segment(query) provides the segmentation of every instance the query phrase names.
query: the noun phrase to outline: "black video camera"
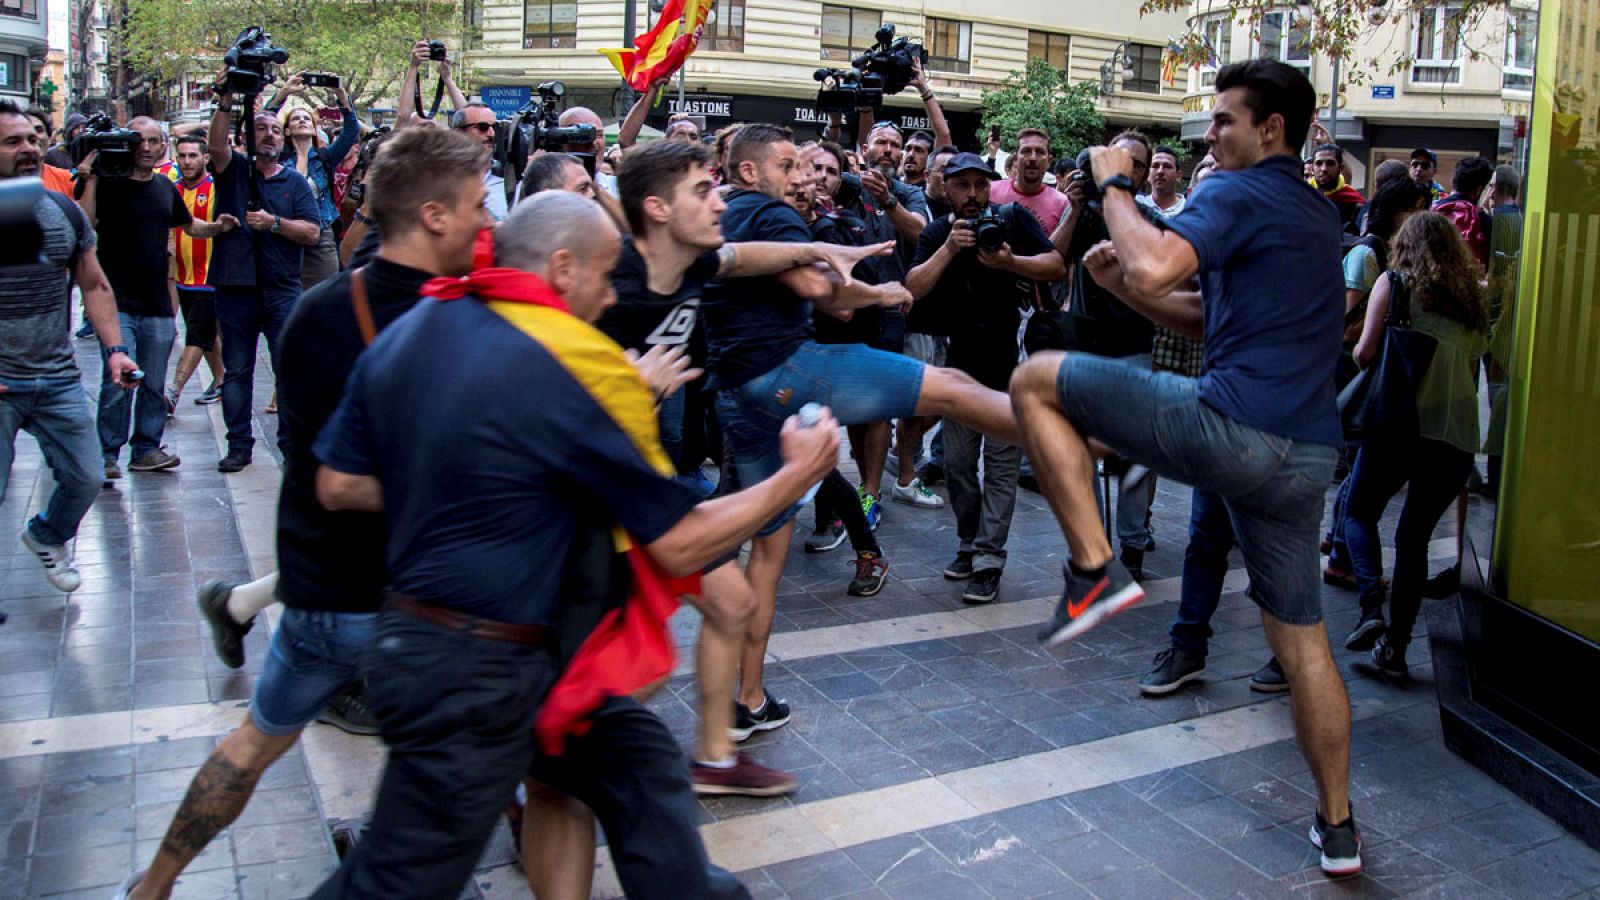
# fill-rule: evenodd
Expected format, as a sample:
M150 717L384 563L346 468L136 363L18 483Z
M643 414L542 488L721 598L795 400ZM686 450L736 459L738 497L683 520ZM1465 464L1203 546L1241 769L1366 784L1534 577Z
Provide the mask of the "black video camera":
M1097 211L1103 209L1103 194L1099 186L1099 180L1092 172L1090 148L1086 148L1079 153L1076 159L1077 171L1072 174L1072 179L1081 184L1085 206L1089 209Z
M814 108L820 113L849 113L869 108L875 111L880 110L885 92L884 80L881 76L856 69L818 68L812 75L821 84Z
M441 42L436 40L430 40L428 43L430 61L447 61L448 57L447 47Z
M887 95L898 94L906 88L915 76L914 60L926 64L928 56L923 46L904 37L895 38L896 26L886 22L875 34L875 44L851 63L855 69L878 76L882 79L883 92Z
M970 221L969 226L974 232L975 241L979 249L994 252L1000 250L1007 238L1007 228L1005 220L993 207L985 209L978 217Z
M361 139L357 162L353 168L346 193L348 200L358 209L364 204L366 187L365 183L366 175L379 148L392 132L392 126L380 126Z
M258 26L250 26L241 31L233 47L224 54L224 61L227 66L222 88L227 93L248 96L258 95L264 86L271 84L276 80L273 72L274 66L286 63L288 59L288 52L271 44L271 37Z
M585 124L562 127L558 125L560 112L558 107L565 93L565 85L558 80L537 85L538 97L519 110L513 118L501 123L495 151L496 163L502 172L514 172L519 178L534 151L565 152L572 145L592 146L598 134L594 125ZM583 164L592 177L595 172L596 162L594 152L571 152L572 156Z
M132 174L136 155L144 138L139 132L119 126L106 114L96 114L89 119L81 133L69 144L69 154L75 165L80 162L92 152L97 153L92 169L94 175L106 177L126 177Z

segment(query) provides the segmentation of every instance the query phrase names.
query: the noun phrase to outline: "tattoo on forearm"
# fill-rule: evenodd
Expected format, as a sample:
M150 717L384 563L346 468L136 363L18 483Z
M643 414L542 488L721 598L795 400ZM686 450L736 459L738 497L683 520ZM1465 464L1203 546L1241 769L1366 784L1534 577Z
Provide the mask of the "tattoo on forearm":
M718 250L719 265L717 273L719 277L726 276L737 264L738 252L732 244L723 244Z
M229 826L244 809L262 773L238 767L214 751L197 773L176 813L162 842L162 850L186 864L200 853L219 832Z

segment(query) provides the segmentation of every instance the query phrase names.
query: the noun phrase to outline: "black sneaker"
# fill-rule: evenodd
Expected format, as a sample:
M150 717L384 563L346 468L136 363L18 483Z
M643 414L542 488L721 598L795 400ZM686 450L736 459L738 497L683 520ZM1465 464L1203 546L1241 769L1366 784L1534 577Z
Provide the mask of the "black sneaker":
M1345 646L1348 651L1369 651L1386 632L1386 624L1381 609L1363 610L1358 622L1346 639Z
M380 730L378 721L365 700L364 686L359 681L353 682L333 697L316 717L317 722L327 724L353 735L366 736L378 735Z
M1125 547L1120 553L1120 560L1131 576L1136 581L1142 581L1144 577L1142 566L1145 550Z
M197 604L212 633L214 647L218 656L229 668L238 669L244 665L245 655L243 640L253 626L254 618L242 625L234 621L226 610L230 591L238 585L214 580L204 583L197 592Z
M1438 574L1427 579L1422 590L1422 596L1427 599L1444 599L1454 595L1460 591L1460 567L1458 563L1440 571Z
M1261 693L1281 693L1286 692L1291 688L1279 661L1274 656L1250 677L1250 690Z
M1098 578L1092 580L1078 575L1068 566L1063 567L1064 587L1061 599L1052 619L1037 636L1040 641L1054 646L1084 633L1108 619L1131 607L1146 595L1119 560L1110 560Z
M1385 636L1379 639L1371 651L1371 659L1381 675L1393 681L1403 684L1410 682L1409 669L1405 659L1405 649L1391 644Z
M1342 877L1358 874L1361 870L1360 852L1362 843L1360 833L1354 821L1352 807L1350 815L1345 822L1338 825L1329 825L1318 812L1314 814L1314 823L1309 835L1310 840L1321 852L1320 867L1330 877Z
M248 450L232 450L217 464L218 471L224 473L236 473L252 463L252 453Z
M754 733L774 730L787 724L790 717L790 709L786 703L773 697L770 692L764 692L764 701L759 710L753 711L740 703L735 702L735 721L729 736L736 742L744 742Z
M971 551L958 551L954 559L945 569L943 573L944 577L949 580L965 580L972 577L974 573L973 564L975 553Z
M858 554L854 563L857 573L847 587L847 595L861 597L872 596L881 591L885 581L889 565L879 554L867 551Z
M1162 696L1175 692L1185 684L1202 678L1206 673L1204 656L1174 647L1158 653L1153 660L1155 666L1139 683L1140 691L1146 696Z
M963 601L968 604L978 605L992 603L997 599L1003 570L996 568L988 568L975 572L962 596Z
M846 530L841 520L835 519L830 523L818 523L812 534L808 536L804 543L804 552L809 553L821 553L833 550L841 545L846 538Z

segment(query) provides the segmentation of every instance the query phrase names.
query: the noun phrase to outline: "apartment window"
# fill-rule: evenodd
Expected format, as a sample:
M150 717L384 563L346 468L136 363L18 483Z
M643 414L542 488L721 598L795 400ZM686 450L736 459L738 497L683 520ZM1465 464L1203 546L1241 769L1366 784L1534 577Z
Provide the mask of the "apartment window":
M882 23L882 11L824 4L822 8L822 60L848 62L875 43L875 33Z
M37 20L38 16L37 0L0 0L0 15Z
M463 25L468 49L482 48L483 21L483 0L464 0L462 9L463 15Z
M1206 18L1202 25L1202 36L1210 52L1209 60L1199 68L1201 86L1213 86L1219 69L1231 62L1231 38L1233 22L1231 14Z
M1422 84L1458 84L1461 77L1459 57L1460 42L1461 8L1452 6L1438 6L1423 9L1417 13L1411 82Z
M576 0L569 2L558 2L554 0L524 0L525 21L523 47L529 49L576 48L577 17L578 7Z
M1068 65L1069 35L1036 31L1029 31L1029 50L1028 55L1030 59L1042 59L1058 70L1066 70Z
M969 73L971 68L971 23L928 17L927 22L927 49L929 53L928 68L932 70L960 73Z
M1285 10L1264 14L1260 24L1260 35L1259 58L1278 60L1310 72L1311 61L1310 38L1307 22L1294 12Z
M21 55L8 53L0 53L0 90L15 92L23 92L27 90L27 71L25 58Z
M709 14L698 50L718 52L742 52L745 14L745 0L715 0ZM657 11L653 2L646 5L649 10L646 27L653 28Z
M1128 66L1132 68L1133 78L1124 77L1122 85L1124 91L1160 94L1162 49L1159 45L1131 44L1127 48Z
M1503 88L1508 90L1531 91L1533 86L1532 80L1537 36L1537 12L1533 10L1510 10L1508 15L1506 55L1503 73Z

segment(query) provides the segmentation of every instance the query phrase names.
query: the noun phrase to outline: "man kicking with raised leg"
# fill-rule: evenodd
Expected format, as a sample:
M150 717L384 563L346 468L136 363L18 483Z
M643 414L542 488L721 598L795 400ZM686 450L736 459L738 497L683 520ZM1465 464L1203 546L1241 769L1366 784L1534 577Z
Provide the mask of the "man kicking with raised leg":
M1350 712L1344 686L1333 660L1320 608L1318 531L1341 432L1333 386L1344 300L1339 266L1340 228L1336 210L1303 180L1297 154L1315 110L1315 91L1301 72L1278 61L1256 60L1227 66L1219 73L1208 141L1221 169L1183 212L1156 226L1137 211L1126 150L1096 147L1090 159L1112 240L1096 246L1083 260L1095 280L1156 323L1205 340L1203 374L1196 380L1078 353L1035 355L1012 378L1012 399L1038 479L1071 550L1061 604L1040 637L1054 644L1074 637L1137 602L1144 593L1112 555L1097 514L1090 437L1166 476L1220 494L1234 525L1269 641L1289 680L1296 735L1316 780L1319 799L1310 839L1322 850L1321 868L1332 876L1360 872L1360 839L1348 803ZM1198 274L1201 292L1187 290Z

